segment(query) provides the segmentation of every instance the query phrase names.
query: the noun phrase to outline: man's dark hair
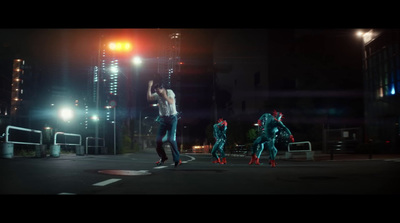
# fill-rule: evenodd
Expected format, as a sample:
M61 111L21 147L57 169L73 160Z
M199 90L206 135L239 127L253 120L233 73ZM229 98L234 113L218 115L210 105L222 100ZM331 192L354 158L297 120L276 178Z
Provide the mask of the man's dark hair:
M153 85L153 89L162 88L164 88L163 84L161 83L156 83Z

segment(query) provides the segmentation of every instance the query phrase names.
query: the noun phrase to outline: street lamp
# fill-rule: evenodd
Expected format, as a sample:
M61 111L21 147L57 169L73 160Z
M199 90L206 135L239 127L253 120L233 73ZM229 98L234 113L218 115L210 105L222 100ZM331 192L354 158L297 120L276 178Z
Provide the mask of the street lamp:
M66 122L71 120L72 119L74 115L72 109L68 108L61 108L59 111L59 115L62 120Z
M132 60L132 61L134 65L138 65L142 64L142 60L139 56L135 56Z
M99 121L99 116L96 114L93 115L89 118L94 121Z

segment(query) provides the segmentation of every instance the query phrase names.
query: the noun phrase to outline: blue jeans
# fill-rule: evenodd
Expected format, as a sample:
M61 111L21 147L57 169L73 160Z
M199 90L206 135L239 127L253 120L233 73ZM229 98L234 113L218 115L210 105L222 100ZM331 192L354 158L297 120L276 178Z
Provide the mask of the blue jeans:
M175 116L160 116L159 120L160 124L159 128L157 133L156 142L157 145L156 150L159 156L162 160L166 160L167 158L164 148L162 147L163 143L163 138L166 134L167 138L166 141L170 143L172 147L171 149L174 163L175 162L179 162L180 156L176 140L177 118L176 114Z

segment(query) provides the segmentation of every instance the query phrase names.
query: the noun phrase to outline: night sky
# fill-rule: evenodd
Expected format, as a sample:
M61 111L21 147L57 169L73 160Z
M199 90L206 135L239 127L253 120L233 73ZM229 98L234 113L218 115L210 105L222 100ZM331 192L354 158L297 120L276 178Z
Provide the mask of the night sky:
M323 70L326 74L322 79L327 79L327 87L331 89L348 88L357 84L358 78L351 78L355 75L347 75L350 73L359 72L361 64L361 47L359 39L354 35L355 29L269 29L271 35L268 40L260 38L253 38L248 42L248 29L233 29L235 37L231 39L232 43L225 42L225 49L230 49L226 53L227 55L247 57L265 53L266 47L265 45L267 41L270 64L280 64L275 67L282 67L281 72L285 72L284 69L293 71L298 67L287 67L287 62L281 59L290 59L311 68ZM5 58L5 51L15 57L24 57L28 63L43 65L56 68L62 70L69 75L73 75L72 69L79 69L86 66L90 66L94 56L96 56L98 43L98 37L101 32L110 39L114 37L121 38L127 37L135 41L138 54L144 57L154 57L157 53L160 36L165 35L166 29L34 29L0 29L0 46ZM227 29L182 29L187 38L192 38L182 51L188 56L201 61L203 54L212 53L203 51L213 49L203 45L209 45L218 34ZM262 29L251 30L251 35L258 36L257 32L266 32ZM293 54L294 40L298 46L296 50L297 56ZM331 73L335 73L342 76L332 76ZM347 78L346 82L341 78Z

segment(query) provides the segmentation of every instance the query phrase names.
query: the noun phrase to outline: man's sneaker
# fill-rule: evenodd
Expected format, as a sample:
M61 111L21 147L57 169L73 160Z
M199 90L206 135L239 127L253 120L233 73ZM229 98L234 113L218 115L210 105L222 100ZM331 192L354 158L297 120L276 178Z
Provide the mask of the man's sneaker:
M179 162L175 162L175 167L176 167L182 164L182 161L180 159Z
M168 158L164 158L166 159L161 159L158 161L156 163L157 166L163 165L164 163Z

